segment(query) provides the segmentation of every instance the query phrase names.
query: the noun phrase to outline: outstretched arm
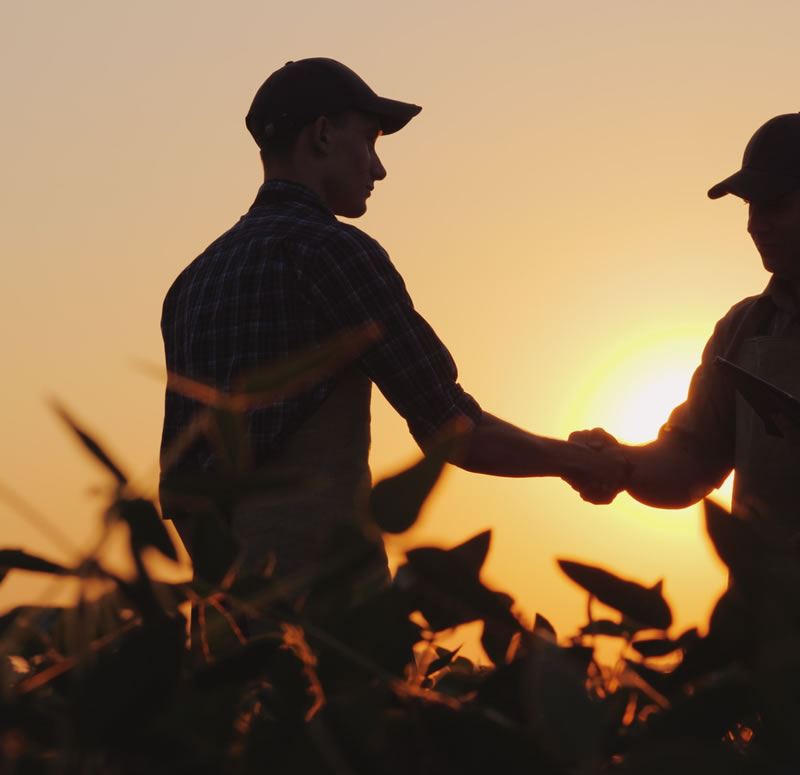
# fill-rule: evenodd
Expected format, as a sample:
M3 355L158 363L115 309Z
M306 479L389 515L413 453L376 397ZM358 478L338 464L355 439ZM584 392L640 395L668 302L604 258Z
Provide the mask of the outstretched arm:
M535 435L484 411L482 416L471 432L463 454L452 461L461 468L473 472L506 477L558 476L586 487L604 485L614 496L623 485L628 473L626 459L616 448L609 448L599 452L584 445Z

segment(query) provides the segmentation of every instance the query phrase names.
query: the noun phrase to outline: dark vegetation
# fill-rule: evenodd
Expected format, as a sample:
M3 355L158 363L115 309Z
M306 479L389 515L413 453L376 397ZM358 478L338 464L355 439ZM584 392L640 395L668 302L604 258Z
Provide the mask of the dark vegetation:
M370 341L369 331L359 342L339 340L280 369L257 375L233 397L181 379L172 386L200 397L208 408L195 429L213 438L226 465L203 481L169 480L175 497L191 497L201 541L193 582L166 584L150 576L143 555L154 551L175 560L175 548L154 504L132 492L123 470L62 410L62 417L116 481L105 518L107 528L127 524L136 574L121 579L92 556L73 568L13 549L0 550L0 579L13 568L104 585L101 596L82 595L75 607L18 607L0 618L2 682L0 689L0 770L4 773L191 773L450 774L713 773L788 773L800 770L800 595L798 546L761 523L741 521L710 502L705 503L706 527L719 554L730 570L733 585L717 602L705 637L692 630L670 637L672 615L659 585L649 588L588 565L561 559L561 570L588 593L587 622L574 636L558 638L545 617L528 627L514 614L512 597L485 587L479 575L491 541L487 531L454 548L420 547L409 552L392 585L375 583L359 569L379 531L402 532L411 526L458 438L445 438L411 469L375 485L362 527L343 535L314 569L277 582L266 573L247 577L237 574L236 545L222 517L241 494L286 483L261 481L248 466L242 411L314 380ZM483 623L482 645L494 666L479 666L436 644L437 634L476 619ZM611 667L596 660L598 638L619 643L619 660ZM618 612L614 618L593 619L593 600Z

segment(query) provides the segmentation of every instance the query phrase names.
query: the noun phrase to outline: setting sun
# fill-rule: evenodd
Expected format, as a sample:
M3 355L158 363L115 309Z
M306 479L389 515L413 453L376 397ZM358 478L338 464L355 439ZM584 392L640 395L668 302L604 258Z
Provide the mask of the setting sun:
M691 376L699 361L709 331L697 327L663 329L637 335L619 343L615 349L610 349L607 355L587 377L576 396L571 417L574 427L603 427L623 442L637 444L653 440L673 407L685 400Z

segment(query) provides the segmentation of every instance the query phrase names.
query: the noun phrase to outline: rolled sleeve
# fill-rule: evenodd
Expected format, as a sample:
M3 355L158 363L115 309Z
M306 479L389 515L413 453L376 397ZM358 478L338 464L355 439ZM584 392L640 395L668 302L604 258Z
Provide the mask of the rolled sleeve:
M360 357L360 365L399 414L404 417L415 440L421 443L433 436L452 418L464 417L477 424L482 414L479 404L457 383L457 369L452 356L430 326L415 309L401 277L381 246L362 232L354 228L341 231L337 239L328 242L317 260L309 290L313 307L319 311L329 330L338 330L372 321L379 323L382 333L380 340Z

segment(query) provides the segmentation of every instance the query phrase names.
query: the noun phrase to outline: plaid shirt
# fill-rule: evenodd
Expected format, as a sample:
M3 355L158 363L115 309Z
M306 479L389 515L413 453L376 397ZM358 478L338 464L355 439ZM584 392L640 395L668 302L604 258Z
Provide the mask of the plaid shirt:
M252 208L234 227L218 238L178 276L165 298L161 323L168 370L229 390L238 375L305 349L342 330L370 321L378 321L384 335L358 359L358 365L406 420L416 441L425 441L456 415L478 421L482 409L456 382L457 370L451 355L424 319L415 311L402 279L380 244L358 229L338 221L319 197L306 187L285 181L270 181L263 186ZM282 442L323 403L337 380L336 375L299 395L250 413L250 432L256 465L279 455ZM170 390L166 395L162 450L190 421L200 405ZM180 465L207 469L213 462L209 447L201 442Z

